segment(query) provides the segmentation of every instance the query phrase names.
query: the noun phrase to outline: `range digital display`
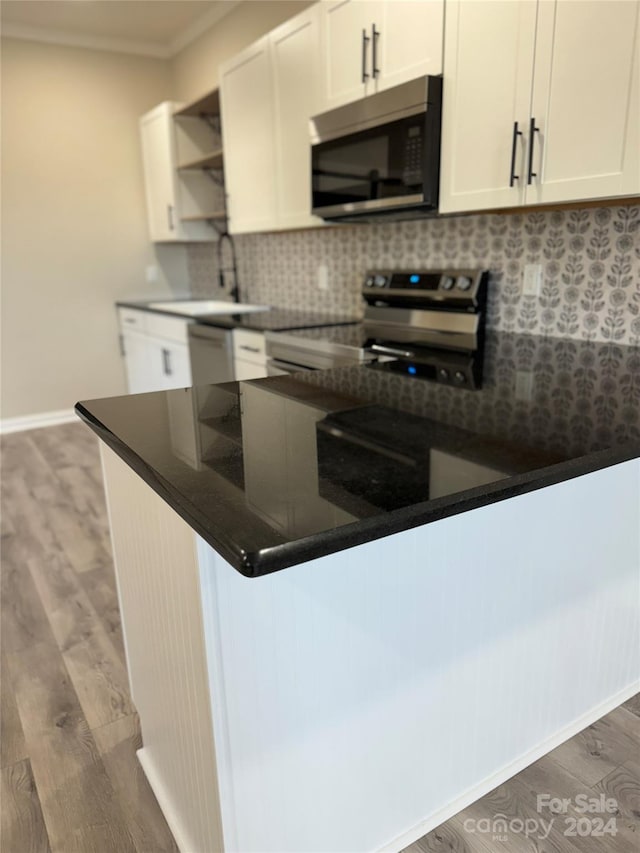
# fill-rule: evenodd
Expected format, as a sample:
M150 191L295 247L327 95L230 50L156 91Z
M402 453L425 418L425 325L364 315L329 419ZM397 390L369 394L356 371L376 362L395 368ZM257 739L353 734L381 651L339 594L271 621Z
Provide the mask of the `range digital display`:
M431 290L437 290L440 282L440 274L419 273L393 273L389 285L391 289L408 289Z

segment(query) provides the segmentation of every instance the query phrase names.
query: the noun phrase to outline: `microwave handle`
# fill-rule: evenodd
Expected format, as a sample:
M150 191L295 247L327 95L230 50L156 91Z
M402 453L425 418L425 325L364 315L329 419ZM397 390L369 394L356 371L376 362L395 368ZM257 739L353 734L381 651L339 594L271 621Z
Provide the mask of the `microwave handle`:
M364 84L370 76L367 71L367 50L369 41L371 40L364 28L362 31L362 70L361 74L362 78L362 83Z

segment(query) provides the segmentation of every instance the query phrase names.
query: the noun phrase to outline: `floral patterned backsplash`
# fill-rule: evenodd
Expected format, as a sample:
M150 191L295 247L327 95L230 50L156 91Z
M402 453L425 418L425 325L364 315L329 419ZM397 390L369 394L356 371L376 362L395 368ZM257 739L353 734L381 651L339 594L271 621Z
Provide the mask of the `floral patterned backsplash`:
M503 331L640 345L640 205L503 215L487 214L396 223L349 225L288 232L242 235L235 238L242 300L266 303L281 307L362 315L360 290L364 273L369 268L437 267L483 267L491 271L487 326ZM220 298L215 244L197 244L188 246L189 272L193 296ZM521 287L526 264L542 264L540 296L523 296ZM327 266L329 290L318 289L319 267Z

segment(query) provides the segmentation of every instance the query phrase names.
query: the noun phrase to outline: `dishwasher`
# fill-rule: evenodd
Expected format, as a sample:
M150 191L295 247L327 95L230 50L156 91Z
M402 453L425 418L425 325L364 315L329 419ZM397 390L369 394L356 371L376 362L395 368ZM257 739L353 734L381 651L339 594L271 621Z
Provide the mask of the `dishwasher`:
M191 324L188 331L189 335L189 347L192 381L192 385L202 385L233 381L234 379L232 337L232 330L228 329L198 324Z

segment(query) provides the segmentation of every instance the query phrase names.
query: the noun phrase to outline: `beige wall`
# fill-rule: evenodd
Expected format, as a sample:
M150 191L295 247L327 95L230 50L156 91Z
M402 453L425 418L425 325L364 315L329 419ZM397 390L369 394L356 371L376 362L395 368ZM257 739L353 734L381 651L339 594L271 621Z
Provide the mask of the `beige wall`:
M169 292L165 282L145 284L145 266L157 262L147 235L137 118L145 111L170 96L172 84L170 62L4 38L2 48L2 419L70 408L79 399L119 394L125 391L123 364L119 355L114 300L127 294ZM182 248L170 247L167 261L179 271Z
M269 31L310 5L313 0L246 0L210 29L175 56L173 62L173 70L176 98L185 101L192 100L218 84L218 66Z
M138 116L165 99L191 100L217 84L217 68L222 62L310 4L309 0L248 0L169 61L6 38L2 38L2 338L0 419L68 409L79 399L125 393L124 365L119 354L114 300L123 297L185 291L188 286L186 247L151 245L148 239L138 127ZM147 285L144 272L148 264L159 265L160 280Z

